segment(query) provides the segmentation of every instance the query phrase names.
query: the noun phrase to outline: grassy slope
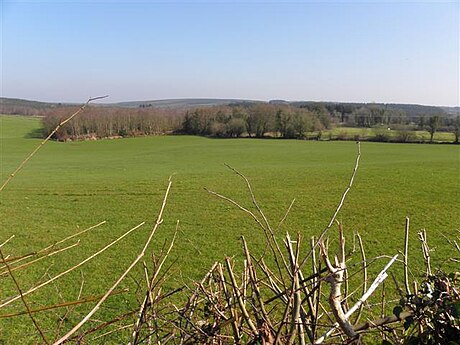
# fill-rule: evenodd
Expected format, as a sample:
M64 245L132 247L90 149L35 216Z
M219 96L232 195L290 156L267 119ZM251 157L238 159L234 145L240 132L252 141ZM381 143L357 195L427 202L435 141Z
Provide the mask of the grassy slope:
M169 175L174 174L174 183L164 222L151 249L157 250L173 236L176 220L180 219L181 225L173 256L177 261L173 277L171 285L200 277L214 261L240 252L239 235L245 235L257 253L263 250L262 235L250 219L227 204L208 195L202 188L207 187L234 198L250 208L250 199L241 180L222 165L225 161L247 175L252 182L255 192L270 220L277 223L292 199L296 197L296 202L281 234L285 231L300 232L307 237L319 233L330 217L349 179L356 154L356 144L352 142L317 142L243 139L223 140L184 136L180 137L150 137L92 142L48 143L0 196L0 241L15 233L15 240L5 248L5 252L20 255L42 247L82 228L107 219L108 224L83 237L80 247L17 275L24 287L28 287L46 272L54 274L77 262L141 221L153 222ZM458 228L459 172L459 147L450 145L382 144L362 143L363 156L356 181L340 216L348 233L358 229L365 239L369 257L384 254L394 254L402 245L404 217L410 214L412 222L412 246L417 256L416 230L426 227L430 241L440 257L450 249L440 234L450 234ZM145 227L85 267L85 295L102 293L137 254L148 231ZM39 126L39 120L4 116L1 120L1 175L2 181L40 140L23 137ZM0 339L6 339L30 329L30 319L22 317L0 322ZM74 272L57 285L66 299L73 299L80 283L80 272ZM59 302L59 298L54 298L56 287L51 286L30 299L32 303ZM107 304L111 307L134 303L133 299L114 298ZM15 310L22 306L18 303L4 312ZM109 314L110 310L105 308L100 315ZM76 310L83 313L86 307L81 307Z

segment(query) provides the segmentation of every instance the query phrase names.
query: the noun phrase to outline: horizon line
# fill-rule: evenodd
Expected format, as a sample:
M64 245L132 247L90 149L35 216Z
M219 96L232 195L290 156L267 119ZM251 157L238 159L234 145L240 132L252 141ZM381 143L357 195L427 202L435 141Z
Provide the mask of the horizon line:
M272 101L277 101L293 103L300 102L330 103L360 104L394 104L415 105L431 107L437 107L460 108L460 102L456 105L427 104L410 102L395 102L373 101L348 101L326 100L313 100L309 99L293 100L278 98L273 98L265 100L248 98L222 97L178 97L176 98L161 98L155 99L133 100L125 100L102 103L92 103L95 104L107 104L130 103L155 102L163 101L184 100L221 100L234 101L257 102L263 102L268 103ZM87 97L87 99L80 101L53 101L32 99L17 97L9 97L1 95L0 99L12 99L36 102L44 103L65 104L80 104L92 97ZM110 94L108 98L110 99Z

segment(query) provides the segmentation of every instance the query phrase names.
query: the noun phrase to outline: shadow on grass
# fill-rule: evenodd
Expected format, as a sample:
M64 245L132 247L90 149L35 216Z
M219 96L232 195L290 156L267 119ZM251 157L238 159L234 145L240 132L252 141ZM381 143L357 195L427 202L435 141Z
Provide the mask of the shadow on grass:
M29 132L24 135L24 138L29 139L43 139L44 132L44 128L36 128Z

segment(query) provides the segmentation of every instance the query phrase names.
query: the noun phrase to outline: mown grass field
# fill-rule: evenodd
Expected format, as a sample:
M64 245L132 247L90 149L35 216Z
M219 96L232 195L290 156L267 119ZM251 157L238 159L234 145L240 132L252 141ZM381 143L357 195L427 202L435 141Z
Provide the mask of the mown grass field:
M356 155L356 142L323 142L290 140L212 139L184 136L163 136L67 143L49 142L29 163L0 195L0 243L13 234L15 238L3 248L5 254L20 255L39 249L77 231L106 219L106 224L83 236L78 247L43 261L16 275L24 289L75 264L142 221L149 223L97 258L76 271L28 298L33 307L75 299L79 289L82 275L85 281L83 295L101 294L109 287L140 250L157 213L169 176L173 174L173 185L163 222L150 249L156 252L173 237L178 219L180 226L170 262L175 261L169 287L200 278L214 261L241 254L239 236L244 235L254 252L261 253L265 247L263 235L250 218L227 203L208 194L203 186L230 197L251 208L251 202L242 180L222 164L227 163L242 172L251 180L256 195L271 222L276 225L292 200L297 199L279 235L299 232L306 238L319 233L328 222L349 180ZM360 167L353 187L339 217L343 223L351 245L353 231L358 230L364 238L369 257L386 254L393 255L402 249L405 215L411 216L411 260L421 259L416 231L427 228L429 241L434 249L434 265L440 265L452 249L442 235L452 234L459 228L460 172L460 147L453 145L390 144L363 142ZM0 116L1 174L2 182L40 141L29 136L41 126L38 119L9 116ZM0 343L31 343L33 326L27 316L0 320ZM136 303L133 297L118 296L111 299L96 317L102 319ZM3 277L0 298L4 299L16 293L9 279ZM73 326L91 305L77 307L65 327ZM124 284L135 291L138 270ZM23 310L19 301L1 313ZM46 323L46 314L40 313L36 320ZM384 263L380 262L372 271L378 271Z
M351 138L358 137L362 140L368 140L373 138L378 133L387 135L389 140L397 141L399 131L394 129L388 130L382 125L381 128L365 128L343 127L336 127L330 130L324 132L324 136L327 140L329 136L334 139L341 136L347 138ZM454 142L455 138L454 134L451 132L442 132L436 131L433 137L433 142L444 143L450 143ZM411 132L411 136L409 141L429 143L430 139L430 133L425 130L417 130Z

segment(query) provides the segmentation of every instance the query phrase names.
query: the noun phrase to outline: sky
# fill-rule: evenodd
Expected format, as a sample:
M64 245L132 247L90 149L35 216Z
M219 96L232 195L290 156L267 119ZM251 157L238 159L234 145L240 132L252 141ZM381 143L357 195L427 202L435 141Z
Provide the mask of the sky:
M274 99L354 102L410 103L452 106L459 106L459 1L433 1L183 1L15 1L1 0L1 96L58 102L84 102L88 97L109 94L108 102L180 98L222 98L267 100Z

